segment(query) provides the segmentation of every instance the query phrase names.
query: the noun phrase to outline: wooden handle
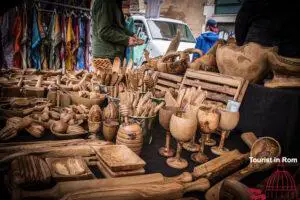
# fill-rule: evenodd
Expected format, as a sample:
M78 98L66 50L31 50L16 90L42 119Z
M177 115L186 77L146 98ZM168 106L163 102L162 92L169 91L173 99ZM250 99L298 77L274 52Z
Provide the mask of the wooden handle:
M65 195L61 200L95 200L93 199L102 200L114 200L118 199L127 200L148 200L152 199L165 200L177 199L183 197L182 189L182 185L175 183L168 183L166 184L156 184L136 185L132 185L117 187L108 187L79 191Z
M241 170L240 170L229 176L225 179L219 182L212 187L206 192L205 197L208 200L220 200L219 195L222 184L224 180L233 180L238 181L242 179L247 176L256 171L256 169L252 168L248 165L247 167Z
M241 136L242 140L246 143L249 148L251 149L252 146L257 139L256 135L252 132L245 132L247 133L243 133Z
M225 173L231 168L231 169L236 171L244 161L249 159L249 154L241 154L238 150L234 150L227 153L209 161L208 162L195 167L193 171L193 176L196 177L205 177L210 178L216 176L218 176L218 174Z
M194 191L201 191L205 190L209 187L209 183L207 179L200 179L194 182L182 185L178 183L161 183L153 184L155 183L141 185L141 184L128 185L124 186L103 187L99 187L95 189L91 189L87 190L79 191L65 195L61 200L82 199L86 200L91 199L103 199L108 200L117 199L122 199L122 200L126 199L130 200L134 199L139 200L146 199L150 200L151 199L174 199L181 198L185 192Z
M138 185L143 186L150 183L161 183L164 181L164 177L159 173L144 175L136 176L132 176L115 178L92 180L70 181L57 183L54 187L48 190L34 191L29 191L21 190L13 192L14 199L21 199L25 198L32 199L36 198L51 199L55 200L61 198L69 193L73 193L77 191L81 191L102 188L102 189L109 188L116 188L120 189L122 187L130 185Z
M185 192L198 191L205 191L210 187L210 183L208 179L204 178L201 178L193 182L189 183L185 183L184 186L184 194Z
M174 182L187 183L192 181L193 179L192 174L188 172L183 172L183 173L177 176L173 177L165 177L165 182Z

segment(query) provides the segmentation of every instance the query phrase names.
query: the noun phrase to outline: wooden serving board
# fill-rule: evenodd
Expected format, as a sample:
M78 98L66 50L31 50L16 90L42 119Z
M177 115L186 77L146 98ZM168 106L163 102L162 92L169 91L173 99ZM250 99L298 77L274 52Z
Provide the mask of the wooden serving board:
M80 157L63 157L61 158L47 158L45 159L47 163L49 168L50 168L52 177L58 181L63 181L82 180L86 180L95 178L94 174L92 173L86 164L84 160ZM60 166L65 167L67 167L64 169L68 170L67 163L67 162L70 158L71 159L77 160L80 164L82 171L82 172L77 174L72 173L66 174L59 173L55 165L56 164L58 163ZM77 167L72 166L72 170Z
M115 172L110 169L101 159L102 158L98 158L97 166L98 168L101 172L106 178L111 178L120 177L129 176L145 174L145 172L144 168L142 168L135 170L127 171L123 171Z
M145 161L143 160L130 149L127 146L123 145L106 145L108 146L99 147L95 149L95 150L97 154L111 170L115 172L124 171L136 170L142 168L146 165Z

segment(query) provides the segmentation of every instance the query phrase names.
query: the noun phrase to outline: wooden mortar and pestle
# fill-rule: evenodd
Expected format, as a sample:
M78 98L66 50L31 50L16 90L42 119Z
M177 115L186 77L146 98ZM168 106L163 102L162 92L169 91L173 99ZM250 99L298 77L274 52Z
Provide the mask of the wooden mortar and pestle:
M259 159L259 158L266 159L271 159L279 157L281 154L281 147L279 143L274 138L268 137L261 137L255 141L251 148L250 154L250 158L251 157ZM246 167L242 169L227 177L225 180L229 179L234 180L240 181L242 179L253 173L261 171L267 170L275 166L276 163L272 162L268 162L266 161L264 162L252 162ZM211 200L218 200L219 198L219 193L223 180L215 185L206 192L205 198ZM248 133L241 138L245 140L245 139L249 138L248 142L249 141L253 141L255 135L250 133ZM246 143L249 145L250 143L251 142Z

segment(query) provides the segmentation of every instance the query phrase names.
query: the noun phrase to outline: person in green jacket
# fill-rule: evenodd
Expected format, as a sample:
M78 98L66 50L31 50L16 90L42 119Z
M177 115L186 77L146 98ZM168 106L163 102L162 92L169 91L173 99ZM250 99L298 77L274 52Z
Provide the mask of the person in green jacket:
M127 46L134 46L138 44L138 40L134 34L134 33L130 31L125 28L125 23L124 16L122 10L122 0L95 0L92 9L92 21L93 25L92 30L93 33L92 38L92 52L94 58L108 59L112 62L115 57L119 57L122 61L125 55L125 50Z

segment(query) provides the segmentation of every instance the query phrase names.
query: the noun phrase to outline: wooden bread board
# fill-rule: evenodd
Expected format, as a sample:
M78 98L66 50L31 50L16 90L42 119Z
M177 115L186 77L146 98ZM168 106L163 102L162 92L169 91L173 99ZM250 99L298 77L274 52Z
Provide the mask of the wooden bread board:
M115 172L110 169L105 163L105 162L101 160L102 159L98 157L97 167L106 178L111 178L120 177L129 176L145 174L145 172L144 168L142 168L135 170L127 171L123 171Z
M130 149L127 146L123 145L106 145L108 146L103 146L95 148L96 153L105 163L111 170L115 172L124 171L137 170L144 167L146 163L137 155Z

